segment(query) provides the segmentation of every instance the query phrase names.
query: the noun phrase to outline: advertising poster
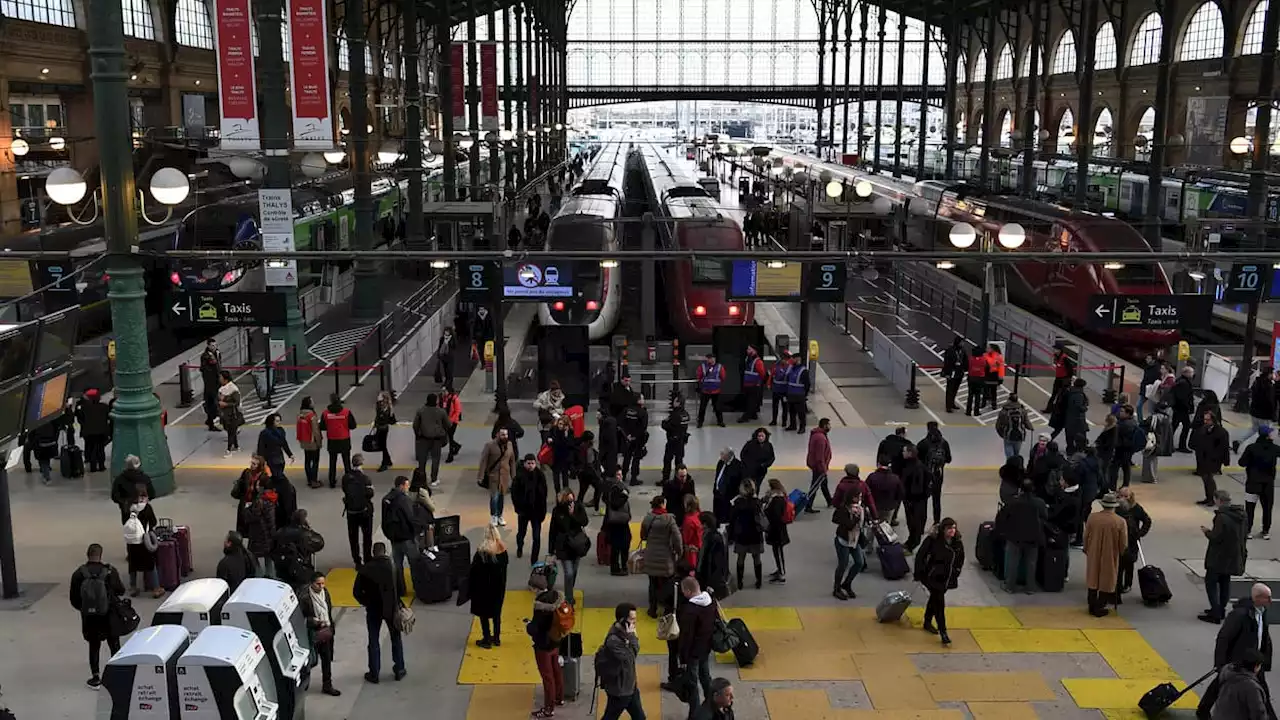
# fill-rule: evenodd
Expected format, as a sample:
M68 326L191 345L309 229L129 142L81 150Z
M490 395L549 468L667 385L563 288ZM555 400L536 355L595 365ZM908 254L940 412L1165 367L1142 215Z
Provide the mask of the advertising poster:
M497 81L497 61L496 56L497 46L496 42L485 42L480 45L481 105L481 127L485 130L499 130L498 110L499 104Z
M450 46L450 70L452 86L452 107L453 121L455 130L460 130L465 126L466 116L466 91L464 49L461 43L455 43Z
M324 0L288 0L291 55L289 59L292 76L291 88L293 96L292 105L294 146L299 149L326 150L334 147L333 124L330 96L327 19Z
M215 0L213 25L219 83L221 149L231 151L254 151L260 148L259 122L256 113L256 88L252 47L252 14L249 0Z

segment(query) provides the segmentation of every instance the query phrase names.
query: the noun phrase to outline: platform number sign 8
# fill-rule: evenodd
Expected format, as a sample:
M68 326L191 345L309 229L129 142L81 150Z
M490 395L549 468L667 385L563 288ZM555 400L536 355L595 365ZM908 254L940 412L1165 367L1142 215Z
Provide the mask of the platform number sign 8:
M499 273L495 263L487 262L458 262L459 284L463 300L488 302L497 290L498 277Z
M1230 277L1223 295L1223 300L1229 302L1253 302L1264 298L1268 277L1264 273L1263 266L1255 263L1233 265Z
M846 273L845 262L818 262L808 264L807 269L808 280L806 284L806 299L821 302L840 302L844 300Z

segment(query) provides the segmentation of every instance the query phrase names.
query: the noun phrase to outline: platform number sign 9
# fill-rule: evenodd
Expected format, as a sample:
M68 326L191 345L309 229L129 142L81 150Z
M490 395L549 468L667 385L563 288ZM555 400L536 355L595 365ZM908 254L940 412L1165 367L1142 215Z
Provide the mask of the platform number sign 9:
M483 261L463 261L458 263L459 285L462 300L474 302L489 302L498 291L501 281L501 272L499 267L496 263Z
M847 279L845 262L814 262L806 264L807 277L805 299L820 302L843 302L845 295L845 288Z
M1257 302L1267 296L1267 288L1270 274L1262 264L1254 263L1239 263L1233 265L1223 296L1224 302Z

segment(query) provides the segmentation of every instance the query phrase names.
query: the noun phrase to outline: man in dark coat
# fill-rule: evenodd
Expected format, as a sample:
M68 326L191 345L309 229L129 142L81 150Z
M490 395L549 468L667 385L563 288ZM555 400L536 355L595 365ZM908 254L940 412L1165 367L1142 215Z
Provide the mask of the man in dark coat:
M407 596L403 572L410 560L417 555L417 535L412 501L408 496L409 477L397 476L394 487L381 501L382 514L381 521L381 529L392 546L392 561L395 568L395 579L399 597Z
M1195 392L1192 380L1195 370L1185 366L1170 390L1168 399L1170 403L1173 417L1172 431L1177 432L1180 425L1181 429L1177 446L1177 452L1189 453L1193 452L1188 446L1189 433L1192 427L1191 417L1195 406Z
M911 444L906 435L906 427L899 426L879 443L877 451L877 462L882 461L888 464L897 474L902 462L902 449Z
M199 368L202 381L203 408L206 415L206 426L211 431L218 431L215 421L219 415L217 401L222 358L214 338L209 338L201 355Z
M376 542L373 547L373 558L358 569L353 588L353 597L365 608L368 634L368 671L364 676L367 682L378 684L381 661L381 653L379 637L383 623L387 626L391 641L394 679L398 681L404 678L406 674L402 637L397 623L396 616L401 605L394 570L384 542Z
M88 546L86 563L78 568L73 575L69 584L70 603L81 615L83 637L89 646L91 677L86 684L95 691L101 686L100 673L100 646L105 640L112 655L119 651L121 633L114 620L113 606L125 593L125 588L117 569L102 561L103 549L100 544L95 543Z
M960 409L956 401L957 394L966 375L968 363L968 356L964 346L965 339L958 334L953 340L952 344L943 354L942 374L946 379L945 411L950 413Z
M1045 502L1034 493L1034 486L1030 480L1025 480L1018 495L1001 509L996 517L995 531L1005 541L1004 580L1005 589L1011 593L1016 591L1024 565L1026 583L1023 591L1029 594L1034 586L1035 571L1039 548L1044 539L1044 526L1047 521L1048 511Z
M903 511L908 525L908 537L903 546L907 552L912 552L918 547L925 533L930 492L931 479L928 470L916 455L914 446L907 446L904 451L904 461L899 475L903 481L904 495Z
M1234 608L1222 624L1216 639L1214 653L1214 667L1221 669L1231 664L1239 663L1246 659L1251 651L1259 653L1262 658L1261 669L1258 673L1258 679L1262 686L1267 700L1266 706L1271 707L1270 694L1265 675L1271 668L1273 647L1269 631L1268 609L1271 603L1271 590L1266 584L1258 583L1251 587L1250 597L1238 599ZM1215 678L1206 689L1197 709L1197 718L1207 720L1220 692L1219 678ZM1276 718L1275 712L1271 709L1270 718Z
M1061 401L1064 407L1064 430L1066 434L1066 452L1070 454L1087 443L1088 421L1086 416L1089 404L1085 391L1086 381L1082 378L1076 378L1070 388L1065 391Z
M1248 536L1252 537L1253 524L1256 505L1262 504L1262 517L1261 538L1269 541L1274 497L1274 488L1276 476L1277 460L1280 456L1280 448L1272 441L1272 428L1267 423L1258 427L1258 440L1246 447L1237 462L1246 472L1245 493L1256 497L1257 501L1245 503L1248 523L1247 530Z
M1271 365L1263 368L1260 374L1253 382L1250 389L1249 408L1249 414L1251 418L1251 427L1241 438L1232 441L1232 452L1238 452L1239 448L1243 441L1258 433L1260 427L1269 426L1276 421L1276 403L1274 379L1275 370Z
M692 720L734 720L735 716L733 709L734 692L731 682L727 679L720 676L711 681L711 690L705 702L690 716Z
M741 461L735 457L734 451L727 447L721 450L713 482L713 507L718 523L722 525L727 524L730 516L730 503L732 499L738 496L743 474L743 469Z
M105 449L111 434L111 419L109 406L101 401L100 393L95 387L86 390L76 412L76 417L80 424L81 434L85 443L85 460L88 472L106 471L106 462Z
M227 582L230 590L233 594L244 580L257 576L258 570L256 559L246 548L242 536L234 531L230 531L224 540L223 557L216 566L215 576Z
M1230 494L1224 490L1217 490L1214 497L1216 508L1212 528L1200 527L1208 542L1204 558L1205 587L1210 605L1209 609L1198 616L1201 621L1212 623L1222 623L1230 595L1231 576L1243 574L1247 557L1245 522L1245 511L1241 506L1232 504Z
M710 668L713 629L717 616L716 606L710 594L702 589L695 578L687 577L680 582L680 591L685 600L680 606L678 617L680 632L678 647L681 666L685 668L683 682L688 693L687 700L691 713L699 706L699 689L706 698L712 695Z

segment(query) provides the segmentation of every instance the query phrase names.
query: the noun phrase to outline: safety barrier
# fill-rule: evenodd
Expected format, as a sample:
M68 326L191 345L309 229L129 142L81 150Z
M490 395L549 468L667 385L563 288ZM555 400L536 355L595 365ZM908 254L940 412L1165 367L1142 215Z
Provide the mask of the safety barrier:
M870 351L875 367L896 388L908 397L908 407L918 407L918 392L915 392L915 380L916 364L910 356L876 327L869 325Z
M389 386L392 392L397 395L405 390L413 380L426 366L432 357L444 327L452 325L457 301L457 293L450 293L446 299L436 307L435 311L423 320L394 347L389 355L386 363L390 368Z

